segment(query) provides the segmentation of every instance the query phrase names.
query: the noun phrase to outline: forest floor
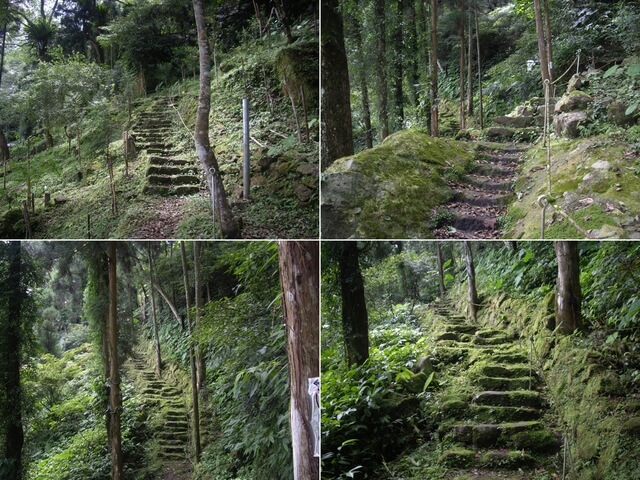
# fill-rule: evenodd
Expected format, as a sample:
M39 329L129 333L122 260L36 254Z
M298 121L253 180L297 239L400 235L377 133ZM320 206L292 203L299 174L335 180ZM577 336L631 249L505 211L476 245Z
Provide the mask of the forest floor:
M454 220L449 224L434 230L434 238L447 239L486 239L499 238L501 234L499 219L507 212L507 206L513 195L513 189L518 167L522 153L526 150L525 146L508 144L480 144L477 167L460 181L452 181L448 183L455 193L454 198L447 203L436 208L440 215L444 214Z
M376 477L382 479L409 479L434 478L450 480L549 480L558 478L562 468L561 445L557 419L551 409L543 380L529 364L528 351L513 337L498 329L481 327L470 323L462 316L454 314L446 303L430 307L430 315L435 344L430 356L440 387L437 392L432 414L436 422L436 431L426 437L432 436L432 440L386 464L384 473Z

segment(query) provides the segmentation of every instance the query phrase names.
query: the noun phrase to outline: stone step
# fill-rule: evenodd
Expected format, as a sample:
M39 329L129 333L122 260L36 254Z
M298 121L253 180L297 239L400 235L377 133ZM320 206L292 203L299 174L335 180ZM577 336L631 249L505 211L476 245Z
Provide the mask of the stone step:
M528 357L524 353L520 352L512 351L507 351L503 352L495 351L491 356L492 360L498 363L505 363L509 364L524 363L528 362Z
M155 435L157 439L165 440L176 440L183 444L188 441L188 436L187 432L162 431L163 432L159 432Z
M499 205L506 205L514 195L510 192L502 193L491 193L459 188L454 188L456 202L463 203L474 206L485 207Z
M176 150L160 148L149 148L145 149L149 155L159 156L170 157L180 155L178 154L182 153Z
M196 170L194 166L184 165L150 165L146 173L148 175L176 175L187 174ZM190 174L193 175L193 173Z
M479 405L506 406L521 406L539 408L543 407L543 401L540 392L524 390L515 390L513 391L486 391L478 393L474 396L472 402Z
M539 408L517 406L513 407L492 406L480 405L473 405L469 411L468 416L476 421L489 423L492 422L513 422L538 420L542 417L542 412Z
M486 390L500 391L519 390L527 390L531 387L535 387L537 384L537 378L527 376L525 377L514 377L510 378L500 377L492 377L482 376L473 380L474 383Z
M453 441L476 448L503 447L507 446L511 447L520 448L520 440L525 437L530 433L539 431L543 429L543 425L538 421L525 421L519 422L492 424L464 424L454 425L451 433Z
M536 371L531 371L528 364L503 365L501 364L483 364L479 369L480 374L491 377L504 377L511 378L528 376L531 372L534 376Z
M185 454L185 446L181 445L167 445L159 444L160 448L163 452L168 453Z
M513 186L513 180L510 179L505 181L495 181L492 177L484 176L476 174L471 174L467 176L467 180L469 184L485 191L494 192L503 192L507 193L511 191Z
M148 182L152 184L159 185L191 185L191 184L199 186L200 182L200 178L194 175L185 174L175 175L161 175L153 174L147 176Z
M503 161L492 159L488 161L480 161L473 173L484 176L492 176L503 177L514 176L516 169L517 162L507 163Z
M178 195L191 195L199 193L200 190L199 185L151 185L147 184L143 189L143 193L148 194L163 196Z
M148 142L139 142L138 145L141 148L146 150L155 149L163 150L164 151L173 148L174 145L171 143L166 143L162 141L158 141L154 142L146 141Z
M456 447L458 448L451 448L442 453L439 458L439 462L449 467L456 468L465 468L509 470L515 470L534 467L536 463L536 459L532 456L521 451L513 450L483 450L479 451ZM482 476L474 477L467 476L461 477L456 477L456 480L464 480L477 479L490 480L507 479L501 474L492 477L489 472L483 471Z
M498 345L512 343L514 339L507 335L501 335L489 337L484 337L480 336L476 333L472 340L475 345Z
M149 162L153 165L190 165L195 168L196 166L193 161L188 160L179 158L166 157L156 156L151 156Z
M165 422L165 426L169 429L182 429L187 430L188 428L188 423L184 420L169 420Z
M458 333L464 333L469 334L474 333L477 331L478 327L468 324L454 324L452 325L448 325L447 328L448 331Z

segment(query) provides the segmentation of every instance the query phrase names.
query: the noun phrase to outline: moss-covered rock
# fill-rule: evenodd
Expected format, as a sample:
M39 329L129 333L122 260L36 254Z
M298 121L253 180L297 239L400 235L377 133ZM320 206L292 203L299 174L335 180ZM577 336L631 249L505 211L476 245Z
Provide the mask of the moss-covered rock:
M453 192L446 182L447 175L456 170L464 171L471 167L474 156L473 146L468 143L433 137L416 130L400 131L387 138L382 145L336 161L322 175L322 229L324 238L432 238L430 217L433 208L451 198Z

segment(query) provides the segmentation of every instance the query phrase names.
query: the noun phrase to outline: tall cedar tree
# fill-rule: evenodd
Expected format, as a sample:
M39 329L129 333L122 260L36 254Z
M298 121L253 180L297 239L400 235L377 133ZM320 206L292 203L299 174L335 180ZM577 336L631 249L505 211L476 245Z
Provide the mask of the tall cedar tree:
M378 106L378 121L380 130L379 141L382 142L389 134L388 105L387 64L386 66L386 16L385 0L374 0L374 17L376 24L376 42L377 40L376 53L377 90Z
M359 252L357 242L353 241L341 242L341 248L339 254L339 263L342 306L342 320L345 349L348 365L360 365L366 361L369 355L368 322L368 316L365 298L364 283L359 264Z
M314 456L314 429L309 412L309 378L319 377L319 243L315 241L298 242L282 241L279 244L279 261L285 322L287 330L287 345L291 391L290 415L294 472L294 478L298 480L319 479L319 458ZM315 425L316 431L320 425Z
M321 72L322 92L321 104L322 110L322 153L321 166L323 171L336 160L354 154L350 96L350 85L344 39L343 21L339 11L339 5L338 0L322 0L321 23L321 58L322 68Z
M470 316L473 322L477 321L478 296L476 286L475 268L471 246L470 242L464 241L464 253L465 265L468 282L468 303Z
M444 266L442 251L441 247L440 242L435 242L436 257L437 261L438 273L440 295L444 298L445 292L444 273L444 269L443 264Z
M438 46L437 25L438 21L437 4L437 0L431 0L431 85L431 126L430 131L432 136L437 137L439 132L438 123Z
M354 55L357 66L354 73L360 86L361 96L362 120L364 125L365 135L365 144L368 149L373 148L373 134L371 122L371 111L369 95L369 89L367 79L367 63L365 59L363 39L362 36L362 26L360 21L352 11L348 16L349 30L354 42L355 50Z
M540 60L541 72L543 82L546 80L552 81L549 68L548 50L543 20L542 11L541 0L533 0L537 36L538 48Z
M197 241L193 242L194 260L194 283L195 305L195 326L197 327L200 322L202 309L202 292L201 269L201 244ZM204 353L201 345L196 345L195 350L195 357L197 376L197 386L199 392L205 387L206 371Z
M162 370L161 347L159 337L159 331L157 319L157 305L153 287L154 281L154 266L151 246L151 242L147 242L148 267L149 269L150 292L151 312L153 330L155 353L155 370L157 375L160 376Z
M221 233L223 238L239 238L241 233L240 226L233 216L224 188L217 161L210 144L209 133L209 118L211 98L211 56L206 29L204 7L204 0L193 0L193 4L199 48L200 82L198 105L196 116L194 140L197 154L209 182L213 187L211 194L215 209L214 213L220 221Z
M111 454L112 480L123 480L123 464L120 417L122 408L122 401L120 393L120 382L118 352L118 327L117 294L117 243L111 240L108 245L109 267L109 307L108 311L109 321L110 390L109 399L109 443Z
M0 433L4 435L4 456L8 462L6 472L7 480L18 480L22 478L22 450L24 442L24 436L22 420L22 400L20 369L20 355L22 340L21 329L23 300L26 294L23 284L22 259L21 242L10 242L7 249L9 259L7 280L4 284L6 299L6 311L0 313L7 316L0 319L0 324L3 330L0 340L0 350L4 364L0 373L0 387L6 404L1 413L4 417L0 425L4 424L4 431Z
M404 14L404 7L403 0L397 0L397 6L396 19L393 26L392 37L392 44L393 60L391 66L393 74L393 123L394 131L398 131L403 128L404 120L404 102L403 87L404 67L403 63L404 41L403 29L405 28L403 16Z
M584 326L581 316L581 298L580 273L578 243L570 241L555 241L554 245L557 261L558 268L556 288L556 324L563 333L570 334L577 330L582 330Z
M189 357L191 384L192 404L193 408L192 429L195 461L197 464L200 460L201 448L199 412L199 401L197 385L197 375L195 361L195 355L193 343L192 329L193 329L190 315L191 301L187 260L185 244L183 239L180 243L182 267L183 271L183 280L185 293L186 319L188 329L189 343Z
M459 21L460 49L459 69L460 79L460 96L460 107L459 105L460 113L460 129L466 129L466 115L465 92L465 78L466 58L465 54L466 48L465 35L466 21L465 23L466 15L466 4L465 0L461 0L460 4Z

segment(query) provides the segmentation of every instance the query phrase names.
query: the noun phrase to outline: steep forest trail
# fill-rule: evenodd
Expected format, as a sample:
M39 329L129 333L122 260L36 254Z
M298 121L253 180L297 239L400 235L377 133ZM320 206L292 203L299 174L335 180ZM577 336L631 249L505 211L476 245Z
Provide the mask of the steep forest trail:
M454 190L455 194L452 200L437 208L436 215L440 217L444 216L447 224L433 231L436 238L447 239L483 239L499 238L501 233L498 222L500 217L505 214L507 205L513 194L513 188L520 159L527 147L511 144L481 145L476 169L464 177L463 181L449 182L449 186Z
M199 192L200 180L198 173L198 166L196 162L187 158L170 139L173 130L171 117L169 113L172 102L172 98L164 97L155 102L151 109L140 113L134 128L134 135L137 147L146 151L149 158L149 164L146 174L146 184L144 188L145 193L161 195L187 195Z
M173 126L170 108L174 99L166 96L156 100L151 108L138 114L138 119L134 126L133 132L137 149L145 151L149 161L143 193L164 197L159 201L153 201L151 207L154 213L154 218L139 227L135 233L134 238L176 238L176 229L183 217L181 210L185 200L184 195L199 194L201 182L198 163L188 157L172 142Z
M190 469L189 419L183 393L177 388L158 376L149 366L141 355L136 354L124 364L128 379L133 382L136 391L145 401L147 424L152 435L145 449L146 455L152 462L161 464L161 480L186 480L191 478L189 473Z
M526 480L555 478L562 465L560 454L561 443L545 392L544 382L530 366L529 352L517 339L498 329L481 327L470 323L462 316L454 314L446 303L434 306L435 317L441 321L432 360L444 388L438 395L438 434L441 450L438 461L447 471L447 479L463 480L498 479Z

